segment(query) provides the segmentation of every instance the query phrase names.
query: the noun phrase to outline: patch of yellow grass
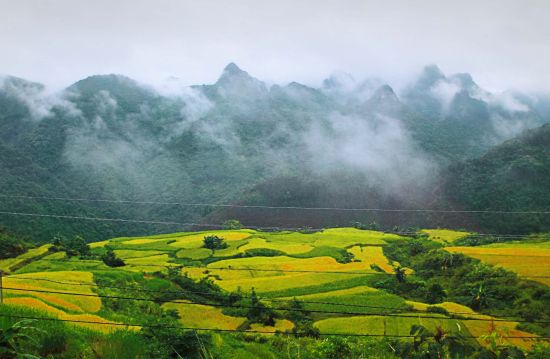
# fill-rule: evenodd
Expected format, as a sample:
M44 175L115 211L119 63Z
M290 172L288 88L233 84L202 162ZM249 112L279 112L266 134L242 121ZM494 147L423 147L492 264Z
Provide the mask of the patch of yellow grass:
M45 302L68 311L94 313L99 311L101 307L101 301L92 290L92 286L82 285L70 285L46 281L50 280L64 282L93 283L93 276L91 272L71 271L62 271L60 272L40 272L14 275L6 277L3 285L10 288L43 291L68 292L94 295L95 296L76 296L68 294L48 293L5 289L5 292L17 296L24 295L39 298ZM44 280L36 281L32 279L46 279Z
M406 300L408 301L405 301L406 304L412 306L413 309L419 311L426 311L429 305L425 303L413 301Z
M100 248L105 247L105 245L109 244L110 241L108 240L103 240L105 241L95 242L89 243L89 247L92 249L96 248Z
M249 249L262 248L277 250L284 252L287 254L292 254L305 253L311 251L314 247L308 244L302 243L295 243L280 241L268 241L262 238L251 238L248 244L239 247L239 252L244 252Z
M47 253L52 244L47 244L39 247L28 250L27 252L15 258L11 258L0 260L0 270L9 273L12 267L19 265L23 262L43 255Z
M176 239L176 242L171 243L170 246L181 248L199 248L203 246L204 237L209 236L217 236L222 238L227 242L245 239L251 236L251 233L242 231L212 231L208 232L200 232L200 233L183 236Z
M393 267L385 256L383 252L382 247L369 246L363 247L359 246L355 246L347 250L352 253L356 259L369 265L374 264L381 268L383 270L388 273L393 273Z
M473 320L464 320L462 323L471 335L477 337L488 335L495 331L503 336L522 337L530 337L534 336L533 334L515 329L519 323L512 321L499 321L495 322L487 321L495 318L490 316L477 313L469 307L453 302L444 302L433 306L444 308L450 313L456 313L463 317L468 318L483 319L479 321ZM529 339L515 338L505 338L502 344L510 344L521 347L525 349L530 349L535 342ZM426 311L429 305L424 303L407 301L406 304L412 304L415 310ZM481 337L476 340L482 345L487 344Z
M344 289L331 291L327 292L323 292L305 295L300 296L296 297L302 300L312 300L320 298L331 297L345 296L350 295L361 294L371 292L377 292L378 290L374 288L366 286L358 286L350 288ZM289 297L288 299L293 299ZM281 298L284 299L286 298Z
M235 330L246 321L246 318L228 316L222 313L222 309L220 308L203 305L187 303L165 303L162 308L169 309L176 309L180 314L180 321L184 327L192 328L215 329Z
M239 287L244 290L249 290L253 287L258 291L270 291L321 284L351 278L354 274L322 273L317 272L321 271L338 272L343 271L373 273L370 267L360 262L355 262L344 264L339 263L331 257L297 258L283 256L275 257L255 257L230 259L212 263L208 265L209 274L215 276L217 284L227 290L235 290ZM185 272L189 273L192 278L199 278L204 276L205 269L199 269L185 268ZM293 272L261 271L266 269L294 271L311 271L314 273ZM235 268L248 270L226 270L217 268Z
M543 244L527 243L502 243L504 244L470 247L447 247L446 250L453 253L462 253L490 264L499 266L535 281L548 285L550 285L550 278L528 278L531 276L550 276L550 247Z
M419 232L428 234L428 239L439 243L446 244L451 244L455 241L461 238L471 235L471 233L467 232L458 231L443 229L424 229Z
M260 324L256 323L250 325L250 329L251 331L255 331L264 332L264 333L270 335L267 333L274 333L277 331L283 332L292 330L294 327L294 323L286 319L276 319L275 321L275 325L273 326L264 326Z
M211 256L213 251L207 248L193 248L191 249L185 249L179 250L175 255L179 258L186 258L195 259L197 260L207 258Z
M59 319L66 320L71 320L87 322L95 322L112 324L116 324L116 322L110 321L96 315L88 314L70 314L49 305L36 298L26 297L5 298L5 304L28 307L42 311ZM115 330L126 329L136 330L140 328L136 327L128 327L128 328L116 325L109 325L89 323L71 323L74 325L83 327L102 332L110 332Z
M139 238L141 239L136 239L124 241L121 243L128 245L136 245L152 243L160 240L164 240L165 239L161 239L143 238Z
M161 251L155 250L117 250L119 249L113 251L119 257L125 260L127 259L136 258L141 258L154 256L166 253Z
M144 257L128 258L130 259L125 260L126 264L137 265L157 265L161 266L171 264L168 262L170 258L168 254L158 254L160 255L156 255Z
M354 228L333 228L324 230L321 232L314 234L317 238L313 244L316 246L328 246L344 248L357 244L366 245L381 245L386 244L385 239L390 239L399 238L398 236L391 234L387 234L382 232L366 230L361 230Z
M456 324L461 322L458 320L449 320L443 316L431 313L434 318L421 318L415 317L415 313L402 313L405 315L410 315L410 317L395 317L373 316L360 316L344 317L324 319L313 323L322 333L355 334L380 335L409 335L412 325L419 324L424 326L433 331L437 326L441 326L447 330L456 332L457 328Z

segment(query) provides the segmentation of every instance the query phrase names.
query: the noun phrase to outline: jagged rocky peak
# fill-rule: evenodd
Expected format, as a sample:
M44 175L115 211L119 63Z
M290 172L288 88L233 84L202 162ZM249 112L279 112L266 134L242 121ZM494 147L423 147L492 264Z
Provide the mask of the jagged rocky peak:
M392 87L386 84L384 84L377 89L372 96L371 99L378 101L391 102L399 102L399 100Z
M215 84L215 87L219 95L226 96L255 97L261 95L263 96L268 91L266 85L261 81L249 75L249 73L238 67L235 63L231 62L224 69L219 79Z
M327 90L350 90L354 89L357 85L356 81L352 75L348 73L342 72L337 72L339 73L334 73L324 80L322 84L322 89Z
M445 81L446 77L437 65L433 64L432 65L428 65L424 67L418 79L415 84L415 88L422 90L427 90L440 81Z
M219 85L225 82L240 81L259 81L248 74L250 73L245 71L238 67L235 63L231 62L224 68L222 73L220 77L217 82Z

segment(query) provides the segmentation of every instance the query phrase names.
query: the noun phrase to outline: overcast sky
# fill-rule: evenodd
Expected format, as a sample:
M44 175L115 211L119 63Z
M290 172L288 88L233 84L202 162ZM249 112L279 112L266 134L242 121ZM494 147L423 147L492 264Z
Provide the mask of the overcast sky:
M324 77L335 71L349 72L356 77L379 76L394 84L418 72L424 64L437 63L445 73L470 72L481 85L494 91L513 88L550 90L550 1L546 0L446 0L421 1L317 0L178 0L0 0L0 73L14 75L60 87L92 74L121 73L150 84L174 75L189 84L214 82L226 64L233 61L256 77L269 82L283 83L297 81L317 86Z

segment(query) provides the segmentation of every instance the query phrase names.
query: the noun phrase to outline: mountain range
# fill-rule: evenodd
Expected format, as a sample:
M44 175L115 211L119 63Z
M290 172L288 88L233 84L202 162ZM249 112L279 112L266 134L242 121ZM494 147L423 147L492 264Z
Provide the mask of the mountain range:
M184 86L178 79L169 79L162 85L152 87L120 75L95 75L79 81L54 94L41 84L10 76L0 78L0 212L9 212L176 222L219 223L228 218L238 218L246 225L289 227L349 225L350 221L378 221L384 227L420 225L424 223L505 232L550 230L550 220L543 216L511 218L469 214L451 215L330 211L266 210L174 205L178 203L225 204L229 203L271 206L486 210L499 209L510 211L549 210L549 149L550 96L516 92L492 93L481 88L469 74L446 75L435 65L426 66L416 80L398 92L380 80L355 81L351 75L339 74L327 78L318 89L295 82L284 85L267 85L231 62L214 84ZM10 229L43 241L58 233L67 235L82 234L89 240L115 236L176 230L182 226L24 216L2 213L0 223ZM147 202L133 203L53 200L63 198ZM5 196L49 197L50 199L13 198Z

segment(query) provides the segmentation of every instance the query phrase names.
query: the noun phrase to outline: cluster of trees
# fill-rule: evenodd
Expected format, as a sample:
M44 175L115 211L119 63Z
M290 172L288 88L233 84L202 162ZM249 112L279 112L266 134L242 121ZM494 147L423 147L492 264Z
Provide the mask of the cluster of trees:
M10 233L4 228L0 226L0 259L16 257L26 252L30 246L26 240L22 238Z
M62 251L66 252L67 257L77 256L81 258L88 258L92 257L91 250L84 238L79 235L77 235L69 239L61 235L58 235L53 238L52 244L54 245L49 250L53 252Z
M522 318L526 323L519 325L525 330L543 335L550 335L550 321L550 288L535 282L519 279L517 275L500 268L491 266L469 257L444 251L437 242L414 240L397 240L384 247L384 253L388 258L414 270L414 275L406 276L397 269L395 278L388 278L377 281L374 286L401 296L434 304L447 300L465 305L477 311L496 316L504 316Z

